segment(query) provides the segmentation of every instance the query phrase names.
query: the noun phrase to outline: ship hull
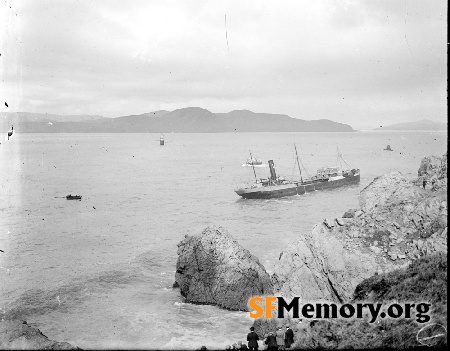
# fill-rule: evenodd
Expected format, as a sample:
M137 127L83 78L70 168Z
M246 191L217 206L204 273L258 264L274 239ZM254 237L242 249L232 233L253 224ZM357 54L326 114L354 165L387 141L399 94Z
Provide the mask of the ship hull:
M360 174L349 176L340 179L325 181L315 181L308 184L294 183L279 185L258 187L254 188L245 188L234 191L240 196L247 199L264 199L284 197L286 196L301 195L318 190L330 189L360 182Z
M275 198L287 196L297 195L297 184L288 184L284 185L268 186L263 187L238 189L235 192L242 197L248 199L262 199Z

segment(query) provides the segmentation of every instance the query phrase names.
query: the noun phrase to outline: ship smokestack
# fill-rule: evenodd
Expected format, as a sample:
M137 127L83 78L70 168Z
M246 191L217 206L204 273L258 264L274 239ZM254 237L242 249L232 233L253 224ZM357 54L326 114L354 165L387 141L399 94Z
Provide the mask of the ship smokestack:
M270 177L274 182L277 179L273 160L269 160L268 162L270 169Z

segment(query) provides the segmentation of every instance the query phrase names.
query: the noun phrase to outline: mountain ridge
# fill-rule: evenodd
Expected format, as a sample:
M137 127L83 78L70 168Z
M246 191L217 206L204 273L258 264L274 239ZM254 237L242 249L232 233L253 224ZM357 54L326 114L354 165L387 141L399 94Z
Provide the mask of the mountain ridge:
M73 115L37 114L26 112L0 113L0 123L3 129L8 128L13 124L16 131L26 133L133 133L140 132L167 133L171 132L188 133L216 133L239 132L351 132L355 130L349 125L326 119L312 120L297 119L284 114L260 113L247 110L235 110L225 113L215 113L200 107L186 107L170 111L162 110L136 115L121 116L110 118L94 115Z
M437 130L447 130L447 124L445 123L429 120L423 119L418 121L398 123L386 126L378 127L373 130Z

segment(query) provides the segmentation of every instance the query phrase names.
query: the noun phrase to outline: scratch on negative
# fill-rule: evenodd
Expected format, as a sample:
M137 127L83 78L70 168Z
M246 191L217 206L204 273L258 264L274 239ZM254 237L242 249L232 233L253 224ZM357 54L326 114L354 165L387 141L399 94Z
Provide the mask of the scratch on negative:
M412 56L414 57L413 53L410 47L409 43L407 39L406 30L406 26L407 16L408 14L406 8L406 0L405 1L405 36L404 34L405 40L406 42L409 50Z
M229 47L227 35L227 27L226 18L226 14L225 17L225 26L226 38L227 48L229 52Z

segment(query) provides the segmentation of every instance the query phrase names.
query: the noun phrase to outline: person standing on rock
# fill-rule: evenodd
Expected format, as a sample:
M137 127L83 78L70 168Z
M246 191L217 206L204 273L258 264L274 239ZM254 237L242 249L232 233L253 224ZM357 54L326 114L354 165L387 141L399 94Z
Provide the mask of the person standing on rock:
M282 327L278 327L277 331L276 332L276 338L277 344L279 347L280 350L284 345L284 333L282 329Z
M294 334L292 328L291 330L288 324L286 327L286 329L287 329L285 333L284 339L286 348L290 348L291 346L294 342Z
M249 350L258 350L258 342L259 338L257 334L254 330L254 329L253 325L250 329L250 334L249 332L247 336L248 346Z

